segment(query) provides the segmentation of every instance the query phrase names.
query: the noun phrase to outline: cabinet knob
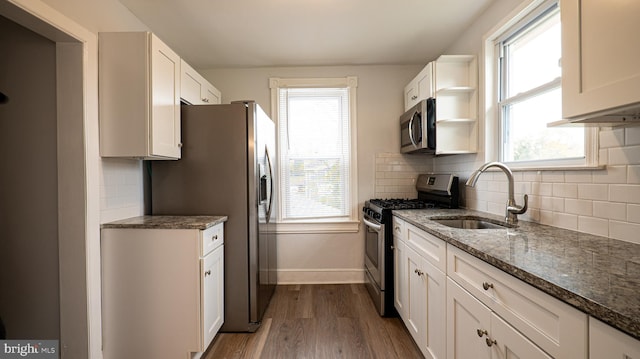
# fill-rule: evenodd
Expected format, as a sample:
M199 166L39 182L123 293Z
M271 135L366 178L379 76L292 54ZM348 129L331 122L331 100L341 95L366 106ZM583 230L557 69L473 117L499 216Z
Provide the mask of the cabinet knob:
M211 239L213 241L217 240L218 239L218 235L213 235Z
M393 250L395 249L395 246L394 247L393 245L389 247Z
M202 101L206 103L210 102L209 101L209 99L207 98L202 98Z
M477 329L477 333L479 337L483 337L484 335L488 335L488 331L486 330L481 329Z
M415 95L411 97L412 100L416 100L417 98L417 96Z
M424 272L416 268L414 271L414 273L415 273L419 276L425 275L424 274Z
M486 341L485 339L487 346L489 346L490 347L498 343L497 342L496 340L489 339L491 338L486 338Z
M493 283L483 282L483 284L482 285L484 290L489 290L490 288L494 288L494 287Z
M205 277L211 275L211 270L208 270L204 273Z
M400 228L399 226L395 226L394 228L397 232L398 230L399 232Z
M178 146L179 148L183 147L183 145L181 141L179 144L178 142Z

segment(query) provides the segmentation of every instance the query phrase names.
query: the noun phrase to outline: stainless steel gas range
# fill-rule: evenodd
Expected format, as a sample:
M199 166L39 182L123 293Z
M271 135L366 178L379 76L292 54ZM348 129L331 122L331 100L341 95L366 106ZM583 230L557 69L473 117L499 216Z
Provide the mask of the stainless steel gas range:
M363 210L363 220L366 226L365 235L365 284L381 316L395 316L396 312L393 303L393 231L391 227L392 217L392 211L400 209L458 208L459 197L458 178L451 174L435 174L420 174L416 182L416 188L418 192L418 199L373 199L366 201Z

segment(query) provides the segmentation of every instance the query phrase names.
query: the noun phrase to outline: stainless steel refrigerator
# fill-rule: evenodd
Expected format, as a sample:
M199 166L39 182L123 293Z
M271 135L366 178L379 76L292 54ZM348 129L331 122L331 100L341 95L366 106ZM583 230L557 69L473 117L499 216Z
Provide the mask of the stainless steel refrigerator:
M275 230L273 224L275 201L274 191L275 141L275 124L255 102L235 102L222 105L185 105L181 106L182 138L182 158L177 161L152 161L150 173L151 181L151 206L153 215L228 215L228 220L225 224L224 242L225 314L222 332L253 332L258 328L275 288L277 263Z

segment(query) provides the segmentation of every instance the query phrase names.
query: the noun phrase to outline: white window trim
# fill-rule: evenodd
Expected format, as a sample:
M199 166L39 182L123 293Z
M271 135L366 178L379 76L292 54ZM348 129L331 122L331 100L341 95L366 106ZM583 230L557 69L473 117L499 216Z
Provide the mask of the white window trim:
M343 220L283 220L282 211L282 206L278 206L276 217L276 233L356 233L359 229L359 220L357 184L357 114L356 89L358 84L357 77L350 76L335 78L270 78L269 83L271 94L271 116L274 121L279 122L278 89L283 88L349 88L350 116L350 144L351 148L350 159L351 163L349 188L351 205L349 219ZM278 203L282 204L282 192L278 185L277 197ZM277 150L280 154L280 142L278 139L277 144ZM279 128L275 131L279 134ZM276 127L280 126L277 122Z
M482 59L484 63L484 82L485 88L483 105L485 127L484 132L485 161L500 161L500 121L498 101L498 90L499 86L497 73L499 72L498 52L496 42L504 35L506 31L519 22L531 16L530 14L538 7L554 0L526 0L495 26L483 37ZM523 162L505 162L513 171L540 170L588 170L604 168L598 164L598 127L585 127L585 160L554 160Z

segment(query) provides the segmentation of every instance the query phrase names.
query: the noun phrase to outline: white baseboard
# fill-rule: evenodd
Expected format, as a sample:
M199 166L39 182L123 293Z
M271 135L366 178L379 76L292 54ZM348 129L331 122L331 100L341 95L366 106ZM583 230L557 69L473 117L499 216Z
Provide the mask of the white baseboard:
M354 269L350 268L344 269L339 268L337 269L278 269L277 274L278 284L286 285L289 284L332 284L355 283L364 283L364 269Z

